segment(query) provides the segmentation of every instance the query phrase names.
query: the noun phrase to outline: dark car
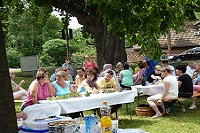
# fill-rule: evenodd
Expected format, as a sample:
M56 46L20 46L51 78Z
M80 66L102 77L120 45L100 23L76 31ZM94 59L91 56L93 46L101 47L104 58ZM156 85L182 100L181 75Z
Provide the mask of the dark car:
M187 50L186 51L179 54L173 56L173 58L169 59L173 61L177 61L192 60L196 60L200 59L200 47L197 47Z

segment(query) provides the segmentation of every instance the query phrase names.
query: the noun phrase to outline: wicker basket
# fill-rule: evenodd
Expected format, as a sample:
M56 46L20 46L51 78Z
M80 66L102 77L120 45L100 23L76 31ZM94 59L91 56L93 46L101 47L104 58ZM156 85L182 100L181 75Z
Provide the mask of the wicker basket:
M152 112L153 112L152 108L146 103L146 101L139 101L137 104L136 109L135 107L136 113L136 115L139 116L152 116ZM145 102L145 104L143 103Z

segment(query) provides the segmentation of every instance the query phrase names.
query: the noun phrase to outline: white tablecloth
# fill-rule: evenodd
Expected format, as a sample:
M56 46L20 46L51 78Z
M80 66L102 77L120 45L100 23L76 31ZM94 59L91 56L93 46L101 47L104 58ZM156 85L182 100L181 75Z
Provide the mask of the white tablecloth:
M81 111L93 109L98 108L102 106L103 101L107 101L109 105L114 105L118 104L129 103L134 102L135 96L137 95L137 91L135 90L126 90L128 91L118 92L111 93L105 94L95 94L88 97L70 98L69 99L55 100L51 101L47 100L42 100L38 102L41 103L53 103L55 102L59 104L61 108L61 114L66 114Z
M162 94L163 90L164 90L163 85L164 84L154 84L156 85L151 85L143 86L141 85L131 86L132 91L133 90L137 90L138 93L140 93L148 95Z

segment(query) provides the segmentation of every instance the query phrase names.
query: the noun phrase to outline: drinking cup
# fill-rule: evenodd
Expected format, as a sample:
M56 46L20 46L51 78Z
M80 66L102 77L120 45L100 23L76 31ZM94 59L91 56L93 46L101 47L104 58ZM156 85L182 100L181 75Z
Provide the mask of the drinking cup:
M112 133L117 133L118 131L118 120L112 120L112 130L113 128Z

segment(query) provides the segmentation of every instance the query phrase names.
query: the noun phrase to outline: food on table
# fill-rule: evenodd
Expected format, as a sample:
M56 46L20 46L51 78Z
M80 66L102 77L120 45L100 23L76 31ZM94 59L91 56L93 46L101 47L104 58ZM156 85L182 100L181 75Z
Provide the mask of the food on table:
M102 92L107 93L112 93L117 91L112 88L107 88L102 90L104 91Z
M86 97L89 97L92 93L87 91L85 94Z

